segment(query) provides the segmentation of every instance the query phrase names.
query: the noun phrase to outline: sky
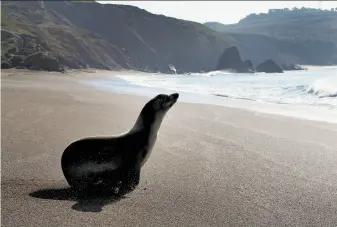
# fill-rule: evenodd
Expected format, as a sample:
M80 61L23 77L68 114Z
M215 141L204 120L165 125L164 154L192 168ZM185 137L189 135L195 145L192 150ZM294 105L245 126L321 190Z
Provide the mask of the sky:
M321 7L323 9L337 8L337 1L98 1L99 3L108 4L114 4L133 5L155 14L160 14L181 19L203 23L211 21L216 21L225 24L237 23L239 20L252 13L259 13L266 12L270 9L292 8L295 7L300 8L304 7L313 8L317 8Z

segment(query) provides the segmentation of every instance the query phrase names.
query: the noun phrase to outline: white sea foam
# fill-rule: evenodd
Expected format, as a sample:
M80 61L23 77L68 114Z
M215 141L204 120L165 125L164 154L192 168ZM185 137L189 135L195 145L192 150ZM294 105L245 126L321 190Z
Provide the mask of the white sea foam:
M307 92L311 94L316 95L320 98L326 98L330 97L332 98L337 97L337 75L333 76L331 76L324 78L317 79L309 88Z
M254 109L259 111L270 112L307 118L314 119L337 121L337 68L302 71L287 71L282 74L267 74L263 73L249 74L237 74L229 72L220 71L216 71L205 73L193 73L182 75L176 74L172 75L164 74L139 74L124 76L112 77L111 80L96 82L96 85L120 92L134 93L152 96L156 94L175 91L182 93L180 101L209 103L235 107Z

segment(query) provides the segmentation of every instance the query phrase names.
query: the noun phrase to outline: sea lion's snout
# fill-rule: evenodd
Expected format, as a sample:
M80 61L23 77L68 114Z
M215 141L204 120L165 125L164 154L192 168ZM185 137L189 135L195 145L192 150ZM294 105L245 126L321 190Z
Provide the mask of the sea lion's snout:
M174 93L170 95L162 94L157 95L154 99L153 99L148 103L153 103L153 108L158 111L161 110L167 110L173 106L177 101L179 97L179 95L178 93Z
M169 108L173 106L177 101L179 97L179 94L178 93L174 93L168 96L170 98L165 102L164 107Z
M170 98L176 101L178 100L179 96L179 94L178 93L174 93L170 95Z

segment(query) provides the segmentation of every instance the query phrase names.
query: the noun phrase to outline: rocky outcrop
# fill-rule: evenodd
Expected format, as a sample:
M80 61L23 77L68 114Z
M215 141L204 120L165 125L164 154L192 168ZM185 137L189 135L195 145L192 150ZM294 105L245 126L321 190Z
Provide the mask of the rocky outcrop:
M6 60L1 60L1 69L7 69L12 68L12 66L10 62Z
M60 65L58 60L55 58L51 56L49 56L43 53L39 52L31 55L24 59L23 64L26 67L30 69L37 70L57 71L61 72L63 70Z
M256 71L255 70L253 65L251 61L252 60L245 60L243 63L245 68L252 72Z
M12 66L12 67L16 67L20 66L23 61L25 58L25 56L21 55L12 55L10 59L9 60Z
M257 72L274 73L283 73L283 70L273 61L274 60L268 59L257 66L256 69Z
M237 47L232 47L225 49L225 50L222 55L221 55L218 63L217 70L230 69L235 69L235 70L241 67L242 65L242 60L241 58L238 50Z
M218 70L233 70L239 73L246 73L251 72L248 68L253 68L250 60L243 62L240 55L237 47L233 46L234 47L227 48L220 57L218 62L217 69Z
M37 37L33 35L25 34L17 34L5 30L1 30L1 34L3 38L1 41L2 51L1 64L1 68L25 68L39 70L58 71L62 71L63 67L60 65L58 60L50 54L53 49L48 45L44 39Z

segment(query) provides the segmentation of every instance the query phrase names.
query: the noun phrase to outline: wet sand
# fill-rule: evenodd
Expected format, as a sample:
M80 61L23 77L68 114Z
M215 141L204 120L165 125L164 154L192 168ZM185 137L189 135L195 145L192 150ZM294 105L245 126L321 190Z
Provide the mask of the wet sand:
M178 102L170 111L163 121L154 150L141 172L141 183L135 191L120 199L99 197L83 198L70 190L62 174L60 163L61 154L68 144L82 137L119 134L131 128L141 109L148 99L140 96L118 94L78 83L82 79L99 79L113 72L85 72L75 71L64 74L55 73L2 70L1 81L1 146L1 190L1 210L2 226L72 226L203 226L337 226L337 125L258 113L237 109L216 106Z

